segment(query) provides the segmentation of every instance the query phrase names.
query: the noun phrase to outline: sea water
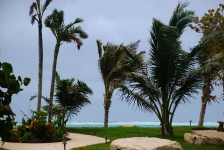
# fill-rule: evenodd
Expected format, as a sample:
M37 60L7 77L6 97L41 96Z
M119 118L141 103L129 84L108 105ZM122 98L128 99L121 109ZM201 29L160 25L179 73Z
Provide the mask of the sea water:
M122 126L126 124L132 125L140 127L160 127L160 122L109 122L108 125L108 127L117 127ZM104 123L102 122L71 122L66 124L67 127L103 127L104 125ZM218 126L217 122L205 122L204 125L206 127L218 127ZM178 122L171 124L174 126L190 126L190 123L176 123ZM197 123L191 123L191 126L197 126Z

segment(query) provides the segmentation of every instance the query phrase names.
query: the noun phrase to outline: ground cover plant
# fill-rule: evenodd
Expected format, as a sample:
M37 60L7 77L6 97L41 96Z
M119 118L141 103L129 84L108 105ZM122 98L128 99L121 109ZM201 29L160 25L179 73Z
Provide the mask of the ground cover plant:
M160 128L151 128L131 127L122 127L102 128L67 128L67 131L70 132L85 134L94 135L100 137L107 138L111 141L107 143L106 143L83 147L75 148L71 149L74 150L81 150L79 149L88 150L108 150L110 149L110 145L113 140L121 138L134 137L156 137L160 138L167 139L179 142L183 149L186 150L220 150L224 148L222 147L210 145L200 145L202 146L189 144L184 141L184 133L190 133L192 129L192 127L184 126L174 126L174 128L175 134L170 136L161 135L160 132Z
M25 115L22 120L22 123L18 125L12 130L10 138L8 138L4 141L12 142L31 143L40 143L51 142L62 141L62 138L63 136L66 132L63 127L57 125L57 122L55 121L51 123L48 123L47 120L47 112L41 111L31 111L32 115L30 117Z

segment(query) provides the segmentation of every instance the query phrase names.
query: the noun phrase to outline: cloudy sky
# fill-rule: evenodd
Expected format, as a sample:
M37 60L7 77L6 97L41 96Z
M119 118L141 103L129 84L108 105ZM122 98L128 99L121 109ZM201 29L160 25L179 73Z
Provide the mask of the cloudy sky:
M103 101L103 97L104 89L97 63L98 55L96 43L96 39L100 39L105 45L108 41L117 44L129 44L134 41L141 40L138 51L142 50L149 51L149 45L148 40L150 37L149 32L151 28L153 18L160 19L163 23L168 23L173 11L179 0L93 0L53 0L46 10L43 18L50 14L54 8L65 11L65 23L67 24L73 21L78 17L83 18L84 22L81 25L88 34L89 38L83 41L85 43L78 52L75 43L63 43L59 52L57 69L62 79L73 78L81 80L87 83L92 89L94 93L90 98L92 104L84 107L78 115L74 117L71 121L103 121L104 114ZM34 0L25 0L21 1L13 0L0 0L0 62L10 62L14 68L14 73L16 76L29 77L32 79L30 85L17 95L13 96L13 100L11 106L16 114L16 120L20 121L22 117L21 112L28 113L28 109L36 109L36 100L30 102L29 97L37 93L38 73L38 29L37 24L31 25L29 13L29 8ZM115 92L112 100L112 104L110 111L109 121L159 121L154 114L139 111L136 107L128 104L120 100ZM43 96L49 97L50 93L51 70L53 61L53 54L55 42L55 38L48 28L43 27L44 60L43 83ZM198 122L201 102L201 94L195 95L195 99L191 99L189 103L181 105L176 112L173 122L190 122L188 121ZM188 9L195 11L195 14L200 17L210 9L217 8L220 3L223 3L223 0L189 0L190 4ZM214 103L207 108L205 122L214 122L224 119L224 104L222 100L218 103ZM187 51L198 43L201 35L196 33L188 28L183 35L182 40L183 44L183 48ZM221 92L220 88L215 88L215 95L220 96ZM40 1L44 4L44 0ZM146 59L149 57L146 54Z

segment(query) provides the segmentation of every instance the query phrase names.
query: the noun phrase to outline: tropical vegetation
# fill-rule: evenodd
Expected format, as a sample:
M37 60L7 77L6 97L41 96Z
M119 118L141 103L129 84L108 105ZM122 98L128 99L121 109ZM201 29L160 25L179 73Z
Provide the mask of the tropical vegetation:
M84 39L88 38L88 34L81 28L81 26L74 27L74 25L78 24L83 22L83 19L77 17L75 21L70 23L67 25L64 24L64 11L60 10L54 9L51 15L48 16L45 21L45 26L49 28L52 32L56 39L56 43L55 45L53 62L52 73L51 81L50 96L49 103L48 118L48 122L51 122L52 114L52 109L53 99L54 93L56 68L58 55L60 48L60 47L63 43L64 42L70 43L73 42L77 44L77 48L80 49L80 48L83 44L82 39Z
M97 135L112 140L123 137L138 136L153 136L163 138L168 138L180 142L184 149L200 149L198 146L190 145L183 142L183 133L192 131L187 127L173 127L172 122L176 111L179 105L185 103L202 88L202 103L200 116L198 125L203 126L205 112L207 103L212 100L216 100L216 96L211 95L213 84L218 85L217 81L223 81L219 84L224 86L223 61L224 55L223 50L224 44L223 31L224 27L223 16L224 5L220 4L217 10L212 9L200 19L194 16L194 11L185 10L189 3L178 3L167 25L158 19L153 18L149 41L150 48L149 55L149 59L145 61L145 51L137 52L140 41L134 42L128 45L122 44L119 45L108 42L104 46L100 40L96 40L99 58L98 65L104 86L104 128L97 129ZM78 132L89 134L94 129L70 129L66 130L66 123L73 115L77 115L82 108L90 103L88 96L93 93L92 89L84 82L73 78L69 79L61 79L56 70L57 60L61 45L65 42L70 43L75 42L79 51L83 44L82 40L88 38L88 34L81 27L76 25L83 22L83 19L77 18L72 22L66 25L64 22L64 11L55 9L45 20L45 26L50 29L55 37L56 41L54 52L51 81L50 94L50 98L42 97L43 52L42 23L43 15L51 0L46 0L43 6L40 4L40 0L36 0L30 7L31 24L37 21L38 25L39 45L38 90L38 98L37 111L30 110L31 116L25 115L20 125L15 124L13 116L15 115L10 107L12 96L22 91L21 86L23 85L27 86L31 82L29 78L16 77L13 73L13 69L10 63L0 63L0 136L3 140L22 142L45 142L60 141L67 131ZM111 106L113 93L116 91L120 94L120 98L129 104L133 103L140 109L146 111L155 113L161 124L161 128L140 128L136 127L132 128L108 128L109 112ZM183 50L180 38L188 25L194 30L203 34L199 44L188 52ZM103 144L92 147L99 149L108 149L108 145ZM41 108L41 98L45 99L47 106ZM202 146L203 149L216 148L211 146ZM55 96L56 105L52 103ZM195 67L199 64L199 68ZM35 94L31 99L35 98Z
M61 79L59 75L56 72L56 82L55 101L59 104L54 106L55 108L56 106L58 110L56 115L57 119L58 126L61 126L62 128L66 127L66 124L69 119L74 115L77 115L84 106L91 103L89 99L88 100L88 95L91 95L93 92L90 87L88 87L86 83L82 81L79 80L75 83L74 84L75 80L74 78L70 79Z
M108 127L109 109L111 104L111 100L113 93L115 89L124 88L125 84L129 77L134 78L138 78L142 76L142 75L138 73L138 69L139 71L143 65L143 56L144 52L137 53L137 49L140 41L135 42L130 44L131 45L124 46L123 44L117 45L109 43L103 46L100 40L97 40L97 45L98 49L99 59L98 63L100 72L103 80L105 92L104 95L104 111L105 109L104 118L104 127Z
M56 90L55 99L56 103L53 107L52 111L53 117L53 122L47 122L48 109L49 105L45 106L43 106L43 110L38 111L34 111L30 110L30 117L25 113L21 124L17 125L10 134L11 136L6 138L6 141L18 142L31 143L48 142L52 142L61 141L64 136L67 135L66 128L66 123L73 115L77 115L82 108L88 104L90 104L90 101L87 96L93 93L91 89L83 82L79 80L74 84L75 79L60 79L60 77L56 72ZM48 103L49 104L49 98L45 97L41 97ZM31 97L31 99L38 97L36 95Z
M14 115L13 111L10 106L10 104L12 100L12 96L16 94L17 94L23 90L21 87L22 85L27 86L30 82L30 78L24 77L26 78L22 79L21 76L16 77L13 73L13 68L11 64L7 62L0 62L0 130L0 136L2 140L3 141L11 135L11 131L13 128L15 123L14 120Z
M199 73L203 74L204 78L204 84L202 89L201 110L199 118L198 126L203 126L206 109L207 103L211 103L213 101L217 101L217 99L216 95L210 95L214 88L213 85L220 85L217 81L217 79L223 81L224 81L223 70L223 58L224 40L223 36L224 22L224 17L223 13L224 9L224 5L220 4L219 6L220 7L215 10L214 9L208 10L208 13L204 13L206 14L200 19L198 17L194 18L194 24L190 24L190 27L197 32L202 34L203 35L199 43L193 50L197 53L198 59L200 66L195 73ZM211 83L214 82L214 84Z
M46 0L43 6L41 5L40 0L36 0L36 2L33 2L31 6L30 7L29 15L31 16L31 23L32 25L36 22L35 21L38 23L38 45L39 49L38 72L38 96L37 107L37 111L40 111L41 107L42 88L42 84L43 68L43 45L42 28L42 22L44 13L48 6L51 2L53 0ZM34 11L35 9L35 13Z
M127 87L131 87L132 93L126 91L126 89L122 89L124 99L129 102L137 102L140 107L145 110L155 113L159 120L161 124L161 134L169 135L173 135L172 122L175 112L180 104L184 103L189 100L189 97L198 92L197 90L201 88L201 80L200 76L193 75L192 73L195 69L194 64L194 58L192 54L186 52L182 49L181 44L180 38L184 30L187 26L192 20L194 16L194 12L186 10L185 9L188 5L188 3L179 3L174 11L172 16L168 25L166 25L159 20L154 18L153 21L152 28L150 32L151 37L149 41L150 47L150 58L147 65L148 71L147 78L133 78Z

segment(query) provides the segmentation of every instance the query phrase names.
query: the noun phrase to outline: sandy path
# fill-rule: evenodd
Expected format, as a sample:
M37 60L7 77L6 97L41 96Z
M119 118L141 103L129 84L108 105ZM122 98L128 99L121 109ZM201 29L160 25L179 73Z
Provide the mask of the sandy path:
M46 143L17 143L5 142L3 146L0 146L0 147L11 150L63 150L64 148L64 144L63 146L62 142ZM67 141L66 148L66 150L70 150L72 148L81 147L83 146L96 144L100 143L104 143L106 139L94 136L81 134L73 133L69 133L69 138L72 140Z

